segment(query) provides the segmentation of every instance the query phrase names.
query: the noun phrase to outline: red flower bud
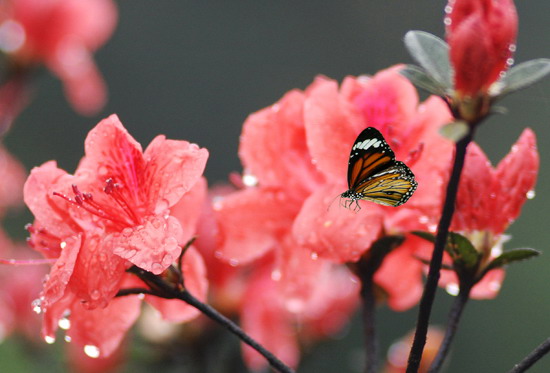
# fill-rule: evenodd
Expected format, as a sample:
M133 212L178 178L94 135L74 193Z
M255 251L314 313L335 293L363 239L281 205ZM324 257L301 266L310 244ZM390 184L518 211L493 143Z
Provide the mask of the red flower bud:
M462 96L472 96L487 91L491 84L497 80L502 72L506 70L512 61L511 57L515 47L518 19L513 0L450 0L446 9L448 16L445 20L447 27L447 38L450 48L450 59L455 73L454 78L456 91Z

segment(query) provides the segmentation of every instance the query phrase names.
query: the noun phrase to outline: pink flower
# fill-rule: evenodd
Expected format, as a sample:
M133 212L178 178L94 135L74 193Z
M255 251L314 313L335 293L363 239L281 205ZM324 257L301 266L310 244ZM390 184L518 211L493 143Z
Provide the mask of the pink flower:
M313 288L318 271L317 261L322 259L335 263L355 262L382 234L402 234L412 229L430 229L436 221L430 218L440 213L443 186L447 177L452 153L452 143L438 136L438 128L451 119L448 109L441 99L433 97L421 104L413 86L398 73L398 67L380 72L373 77L346 78L340 88L335 81L321 77L303 92L294 90L288 93L277 103L250 116L245 123L239 152L245 169L243 189L215 200L214 207L220 238L215 256L234 265L247 264L271 252L275 253L280 279L281 296L288 301L307 298L308 289ZM419 183L418 189L408 203L396 210L365 202L360 214L330 203L347 189L346 176L350 148L357 135L368 126L374 126L382 132L396 153L397 159L405 161L413 170ZM412 249L404 249L404 255L395 254L395 263L413 264L415 280L420 285L422 269ZM400 309L413 305L420 293L416 291L388 291L392 296L408 298L403 300L392 299L391 304ZM413 274L390 270L384 272L392 281L377 277L377 281L391 287L397 276L403 276L403 283L410 281Z
M491 84L497 80L502 72L508 68L514 47L517 31L518 18L513 0L450 0L448 6L451 12L445 21L447 25L447 38L450 48L450 58L454 71L455 88L459 96L475 96L479 93L486 92Z
M525 129L508 155L494 169L480 148L475 143L469 146L457 196L456 210L451 227L451 231L456 231L466 236L483 255L482 269L492 260L502 253L502 244L508 239L504 233L508 227L520 214L521 208L527 199L534 196L534 189L539 166L539 157L536 147L535 134L529 129ZM472 297L479 298L491 298L497 295L504 277L504 271L499 268L488 273L481 282L472 289ZM457 283L455 275L449 271L444 271L441 282L443 286L452 287Z
M181 248L191 236L193 228L183 226L173 214L180 215L176 210L188 208L188 218L181 223L195 225L199 211L195 200L185 197L187 193L199 197L204 194L205 183L199 182L208 155L207 151L185 141L168 140L161 136L156 137L143 153L141 147L128 133L114 114L99 123L88 135L85 145L86 155L81 161L74 175L70 175L50 162L32 170L24 189L25 201L37 220L30 228L30 244L47 257L56 259L42 293L40 307L45 314L43 334L51 338L57 327L57 321L70 309L72 326L70 335L86 344L97 346L105 357L114 350L137 315L120 320L111 316L119 312L128 315L129 309L140 305L131 297L112 300L128 279L125 270L134 265L158 275L171 265L181 253ZM184 272L186 283L202 299L206 293L204 269L200 255L190 248L184 259ZM197 313L185 313L177 317L172 314L181 310L159 300L153 300L165 317L179 320L188 319ZM109 326L113 332L106 334L89 326L85 319L108 317L115 325Z
M22 66L30 66L38 64L44 64L63 81L67 98L77 111L86 114L92 114L102 108L106 100L106 88L92 57L92 53L107 41L115 28L117 17L116 7L111 0L12 0L0 5L0 49L10 55L14 62Z

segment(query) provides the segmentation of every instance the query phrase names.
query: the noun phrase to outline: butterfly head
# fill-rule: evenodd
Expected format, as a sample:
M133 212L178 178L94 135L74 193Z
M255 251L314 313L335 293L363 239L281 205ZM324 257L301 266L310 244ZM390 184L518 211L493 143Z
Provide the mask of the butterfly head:
M355 203L354 212L358 212L361 208L358 201L363 198L362 197L361 195L356 193L352 190L351 189L346 191L340 195L341 201L341 205L342 205L346 208L350 209L353 203ZM343 203L342 199L344 199Z

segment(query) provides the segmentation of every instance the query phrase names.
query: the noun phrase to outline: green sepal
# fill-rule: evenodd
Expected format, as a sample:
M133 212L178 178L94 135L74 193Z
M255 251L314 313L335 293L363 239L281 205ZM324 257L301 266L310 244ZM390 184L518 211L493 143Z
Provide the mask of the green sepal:
M506 95L528 87L538 82L550 74L550 59L541 58L524 62L509 69L504 76L491 87L491 95L496 99L500 98Z
M427 74L425 70L418 66L409 64L399 71L401 75L407 78L413 85L430 93L442 97L447 95L446 87L433 78Z
M444 137L454 142L458 142L468 134L470 130L469 125L464 121L458 121L450 123L445 125L439 129L439 133Z
M451 91L453 86L453 71L450 64L449 57L449 47L446 42L434 35L423 31L408 31L404 38L405 45L412 57L426 72L433 79L442 87L444 92Z
M484 274L485 273L493 269L500 268L511 263L528 259L536 256L540 256L541 252L537 250L529 248L523 248L521 249L515 249L506 251L489 263L484 270Z

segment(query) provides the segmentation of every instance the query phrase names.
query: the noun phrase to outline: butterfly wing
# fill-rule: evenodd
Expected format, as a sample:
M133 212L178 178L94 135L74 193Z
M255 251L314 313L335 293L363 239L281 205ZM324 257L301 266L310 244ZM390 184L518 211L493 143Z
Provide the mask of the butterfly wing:
M372 127L368 127L360 133L353 145L350 155L348 169L348 188L353 191L366 180L376 174L395 165L395 155L379 131Z
M354 191L355 195L361 199L369 200L378 204L395 207L404 204L412 195L416 189L417 183L411 170L402 162L396 160L394 165L372 176L359 185Z

